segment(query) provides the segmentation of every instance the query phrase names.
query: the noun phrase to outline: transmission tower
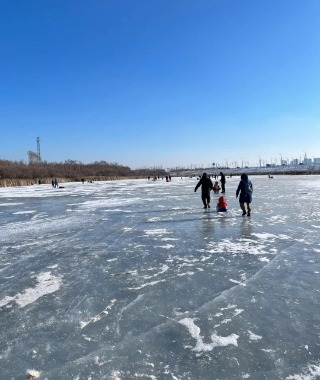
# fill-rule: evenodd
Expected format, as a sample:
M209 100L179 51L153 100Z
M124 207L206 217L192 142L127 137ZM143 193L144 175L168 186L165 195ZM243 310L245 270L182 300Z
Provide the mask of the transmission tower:
M41 138L37 137L37 157L39 162L41 161L40 148L40 139Z

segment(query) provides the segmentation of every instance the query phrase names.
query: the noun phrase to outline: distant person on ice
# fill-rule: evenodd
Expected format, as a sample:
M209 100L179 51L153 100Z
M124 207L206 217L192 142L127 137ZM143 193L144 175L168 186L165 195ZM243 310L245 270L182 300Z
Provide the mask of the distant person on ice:
M228 205L226 200L224 196L220 196L216 208L217 212L225 212L227 211L227 207Z
M238 196L240 192L239 201L241 210L243 211L242 216L248 215L248 218L251 214L251 207L253 188L252 182L249 179L247 174L243 173L237 189L236 192L236 199ZM247 209L246 211L245 204L247 205Z
M220 172L221 177L220 182L221 182L221 186L222 190L221 193L225 193L225 185L226 181L225 176L223 173L224 172Z
M213 186L213 190L215 194L218 194L220 190L220 185L219 187L218 181L215 181L214 185Z
M206 173L203 173L202 177L201 178L196 186L194 190L195 193L200 186L201 186L201 191L202 193L201 198L204 205L204 208L210 208L210 190L214 189L213 188L213 184L211 180Z

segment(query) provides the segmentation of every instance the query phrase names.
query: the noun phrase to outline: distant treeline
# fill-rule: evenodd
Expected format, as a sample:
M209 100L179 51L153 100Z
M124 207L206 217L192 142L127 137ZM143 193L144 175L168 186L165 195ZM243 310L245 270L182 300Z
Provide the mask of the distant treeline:
M58 163L54 162L50 163L45 161L34 163L26 163L22 161L18 161L0 160L0 179L22 179L33 180L35 181L42 178L64 178L72 180L85 180L98 177L131 177L154 176L161 176L166 175L166 171L162 169L143 169L133 170L126 166L120 165L117 163L110 163L102 161L86 164L84 164L78 161L68 160L62 163Z

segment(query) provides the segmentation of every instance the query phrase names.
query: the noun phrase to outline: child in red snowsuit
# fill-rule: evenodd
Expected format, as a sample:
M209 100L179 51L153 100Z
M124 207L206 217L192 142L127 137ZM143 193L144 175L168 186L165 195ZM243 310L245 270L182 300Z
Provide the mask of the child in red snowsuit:
M223 197L225 196L221 196L219 199L219 200L216 207L217 212L226 212L227 210L227 203L225 198Z
M218 194L220 190L220 187L217 181L214 183L213 190L215 194Z

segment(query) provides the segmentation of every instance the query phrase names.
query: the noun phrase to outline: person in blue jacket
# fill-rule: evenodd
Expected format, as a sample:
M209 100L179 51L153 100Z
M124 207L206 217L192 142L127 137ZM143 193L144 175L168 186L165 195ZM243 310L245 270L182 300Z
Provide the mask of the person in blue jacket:
M210 190L214 189L213 188L213 184L211 180L206 173L203 173L202 177L201 178L196 186L194 190L195 193L200 186L201 186L201 196L203 204L205 209L210 208Z
M248 218L251 214L251 209L252 197L253 187L252 183L249 179L247 174L243 173L237 189L236 192L236 199L238 196L240 192L239 201L241 210L243 211L242 216L248 215ZM245 204L247 205L247 209L246 211Z

